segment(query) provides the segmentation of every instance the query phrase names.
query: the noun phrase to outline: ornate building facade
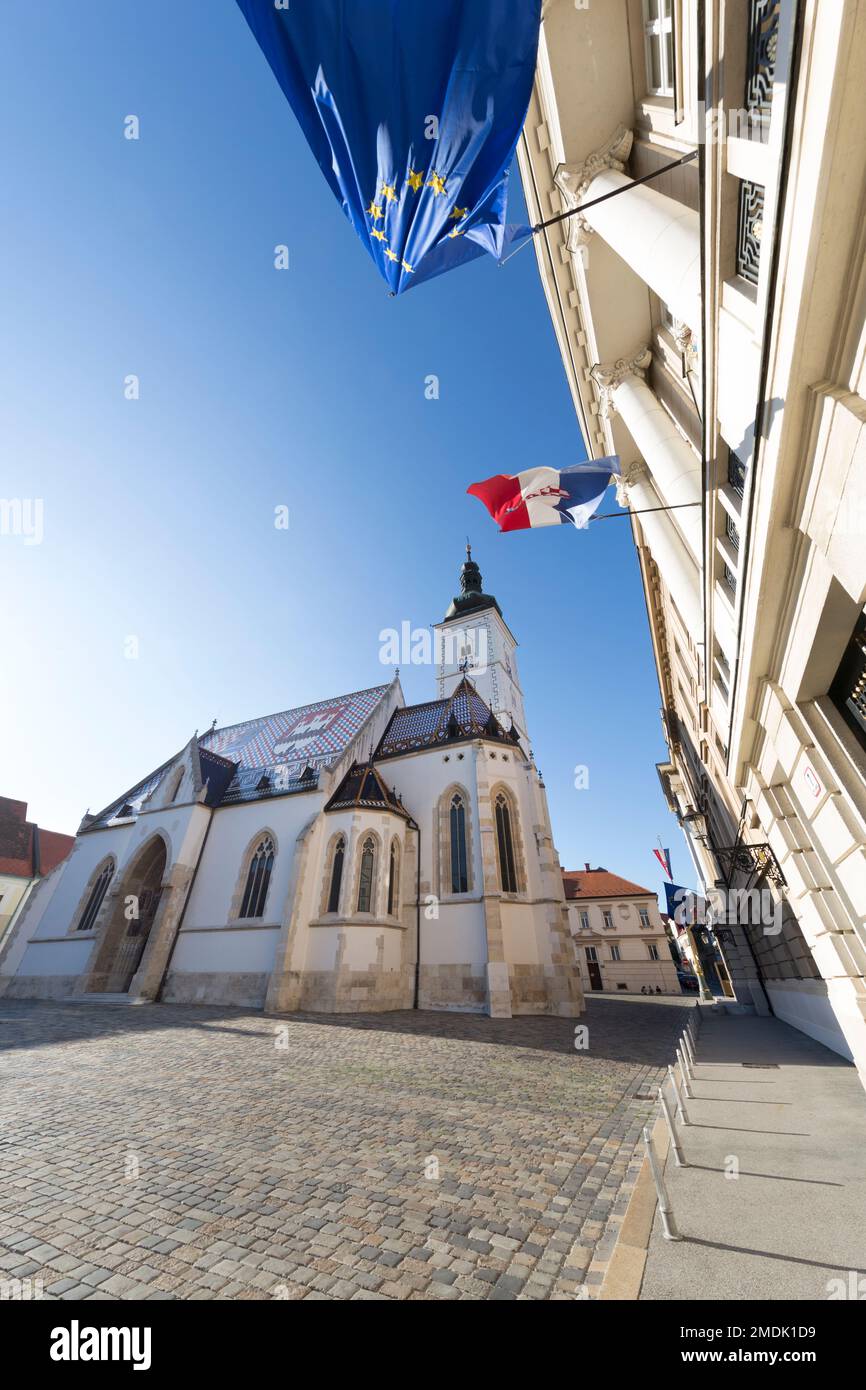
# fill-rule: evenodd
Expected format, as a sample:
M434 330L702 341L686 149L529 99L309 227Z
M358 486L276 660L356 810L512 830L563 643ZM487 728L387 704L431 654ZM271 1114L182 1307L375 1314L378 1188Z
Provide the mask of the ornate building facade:
M546 0L536 85L519 150L524 189L533 222L594 203L535 238L539 270L589 457L620 454L655 652L668 757L659 770L665 795L687 836L700 891L716 894L724 919L717 932L738 1001L747 1008L775 1014L866 1068L866 312L866 146L862 132L862 93L866 84L866 6L858 0L617 0L586 5ZM628 183L691 155L691 159L636 187Z
M420 1008L480 1011L499 1016L526 1013L576 1015L582 1011L582 991L570 941L565 900L543 784L529 749L513 639L495 598L484 593L478 567L467 552L459 594L438 626L438 697L407 707L397 676L391 683L194 736L181 751L98 814L84 817L70 857L35 891L0 955L0 994L32 997L223 1003L260 1007L275 1013L303 1010L334 1012Z

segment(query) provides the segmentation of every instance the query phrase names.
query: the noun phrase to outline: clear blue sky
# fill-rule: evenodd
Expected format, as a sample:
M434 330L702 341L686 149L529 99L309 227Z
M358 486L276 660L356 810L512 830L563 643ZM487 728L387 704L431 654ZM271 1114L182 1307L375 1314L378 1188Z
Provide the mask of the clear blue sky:
M501 536L466 486L493 473L583 458L583 446L530 248L501 269L484 259L392 301L323 181L274 79L233 0L88 0L87 5L37 5L18 0L6 12L0 105L7 149L0 257L5 309L0 361L1 496L44 498L44 539L39 546L0 536L2 747L0 793L29 801L30 814L47 828L74 831L85 808L101 808L217 718L223 724L379 683L393 673L379 663L379 630L439 620L455 590L467 531L484 576L516 635L532 743L547 784L556 841L567 868L588 860L658 889L662 880L650 853L659 833L673 848L675 876L689 883L685 848L659 791L654 763L664 756L657 689L636 557L625 520ZM407 701L433 697L432 670L402 668ZM140 376L140 400L124 400L124 377ZM141 140L122 138L128 114L140 117ZM278 242L290 249L290 270L272 268ZM590 789L574 790L574 766L589 766ZM290 530L274 529L274 507L290 507ZM440 400L424 399L427 375L440 378ZM137 661L124 656L130 635L140 642ZM523 207L515 170L511 215Z

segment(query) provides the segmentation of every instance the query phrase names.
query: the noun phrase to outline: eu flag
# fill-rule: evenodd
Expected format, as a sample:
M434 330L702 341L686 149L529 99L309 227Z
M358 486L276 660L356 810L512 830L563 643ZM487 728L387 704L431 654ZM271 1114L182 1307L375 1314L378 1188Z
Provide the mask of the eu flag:
M272 69L334 194L394 295L485 253L501 257L507 245L530 230L505 225L508 173L528 105L535 69L542 0L284 0L237 0Z

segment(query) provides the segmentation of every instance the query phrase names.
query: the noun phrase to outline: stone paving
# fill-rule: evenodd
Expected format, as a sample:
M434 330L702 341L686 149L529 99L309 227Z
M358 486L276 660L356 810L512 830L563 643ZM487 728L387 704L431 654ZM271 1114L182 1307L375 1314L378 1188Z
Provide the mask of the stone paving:
M41 1281L41 1297L65 1299L557 1299L596 1296L640 1162L639 1136L657 1084L685 1018L686 1000L589 999L589 1049L574 1050L575 1020L537 1017L508 1020L444 1013L269 1017L240 1009L171 1005L141 1006L0 1001L0 1296L12 1296L17 1280Z

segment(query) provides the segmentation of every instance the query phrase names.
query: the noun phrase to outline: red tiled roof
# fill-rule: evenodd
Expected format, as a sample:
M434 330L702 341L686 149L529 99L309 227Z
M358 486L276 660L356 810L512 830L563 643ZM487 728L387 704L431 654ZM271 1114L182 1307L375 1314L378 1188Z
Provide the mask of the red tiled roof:
M633 896L657 897L653 890L640 886L604 869L599 868L586 870L562 870L565 895L568 900L601 898L606 899Z
M34 823L26 820L27 803L0 796L0 872L30 879L40 873L45 875L68 855L74 843L74 836L42 830Z

